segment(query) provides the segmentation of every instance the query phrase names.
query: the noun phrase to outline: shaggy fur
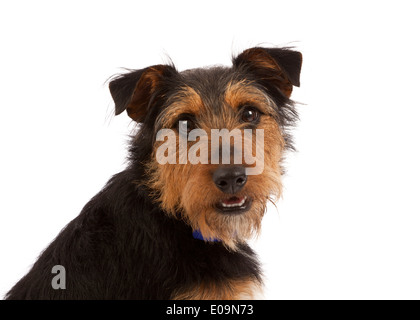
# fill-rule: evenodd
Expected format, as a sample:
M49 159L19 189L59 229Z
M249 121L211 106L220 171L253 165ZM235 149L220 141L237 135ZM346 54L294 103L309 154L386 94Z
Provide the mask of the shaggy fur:
M79 215L65 227L40 256L31 269L6 295L6 299L234 299L253 296L255 288L262 286L262 275L256 255L246 243L246 239L257 233L268 201L275 199L281 194L281 162L285 150L293 145L286 129L296 121L297 114L290 98L293 86L298 86L302 59L301 54L288 48L256 48L246 50L233 59L233 66L196 69L178 72L173 65L158 65L139 70L134 70L113 78L109 85L117 115L125 111L139 124L137 133L133 136L129 151L129 163L126 169L112 177L103 189L87 203ZM209 132L212 128L265 129L265 143L256 153L264 153L264 171L260 175L248 176L246 184L235 196L253 199L248 211L240 214L225 214L215 209L215 204L232 196L221 191L212 180L212 175L219 166L214 164L159 164L156 160L156 150L163 142L155 141L158 129L171 128L177 132L178 120L188 120L189 125ZM54 265L63 265L66 271L66 289L52 289L51 282L54 276L51 272ZM246 107L257 111L258 119L252 122L243 122ZM195 239L191 233L198 228L205 240ZM177 151L177 160L184 156ZM212 143L207 139L199 143Z

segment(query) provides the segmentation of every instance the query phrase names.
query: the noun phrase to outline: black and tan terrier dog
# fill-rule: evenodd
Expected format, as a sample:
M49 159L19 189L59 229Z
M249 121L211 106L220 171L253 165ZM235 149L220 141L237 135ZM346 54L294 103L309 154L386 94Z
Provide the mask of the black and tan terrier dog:
M293 148L287 129L298 117L290 97L294 86L299 86L302 57L300 53L286 48L270 48L254 47L233 58L233 67L216 67L196 69L179 72L171 65L157 65L123 74L113 78L109 84L117 115L124 111L140 125L130 144L128 168L111 178L104 188L86 204L79 216L69 223L42 254L29 272L6 295L6 299L233 299L254 298L262 286L262 273L255 254L245 241L259 231L267 201L274 201L281 193L282 160L285 150ZM235 154L236 163L216 162L227 148L217 146L223 137L213 135L215 129L239 132L244 141L234 145L228 138L228 161ZM240 154L236 157L237 149L245 150L247 141L251 146L253 159L263 159L263 167L252 175L250 169L256 168ZM53 285L57 266L66 274ZM263 144L258 145L257 130L263 131Z

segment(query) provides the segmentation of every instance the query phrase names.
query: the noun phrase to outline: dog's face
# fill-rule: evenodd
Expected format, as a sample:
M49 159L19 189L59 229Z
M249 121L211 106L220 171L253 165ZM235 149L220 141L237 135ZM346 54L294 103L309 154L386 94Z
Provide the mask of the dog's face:
M298 86L302 59L300 53L286 49L251 48L245 51L233 60L232 68L217 67L177 72L173 66L159 65L125 74L111 81L110 89L116 105L116 115L126 110L132 119L142 124L132 144L150 144L150 152L138 166L147 166L146 177L143 182L164 211L184 220L194 229L199 229L205 239L220 239L228 248L235 249L237 243L246 239L259 230L262 217L265 211L267 201L278 198L281 193L281 162L284 150L291 146L290 139L285 130L297 117L290 98L293 86Z

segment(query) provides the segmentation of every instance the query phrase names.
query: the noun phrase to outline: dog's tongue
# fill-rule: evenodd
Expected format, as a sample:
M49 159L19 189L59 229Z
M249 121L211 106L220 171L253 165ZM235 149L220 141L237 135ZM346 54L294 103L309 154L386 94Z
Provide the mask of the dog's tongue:
M233 196L235 197L232 197L228 199L222 201L222 203L228 205L233 204L237 204L242 202L243 201L245 197L239 197Z

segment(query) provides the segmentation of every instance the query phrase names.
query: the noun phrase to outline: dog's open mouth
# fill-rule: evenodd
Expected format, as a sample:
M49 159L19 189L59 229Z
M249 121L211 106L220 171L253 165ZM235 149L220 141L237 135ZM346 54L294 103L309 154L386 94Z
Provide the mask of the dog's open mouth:
M235 196L222 200L216 204L216 208L223 213L236 214L240 214L246 211L250 208L251 203L251 199L245 196L237 197L239 196Z

